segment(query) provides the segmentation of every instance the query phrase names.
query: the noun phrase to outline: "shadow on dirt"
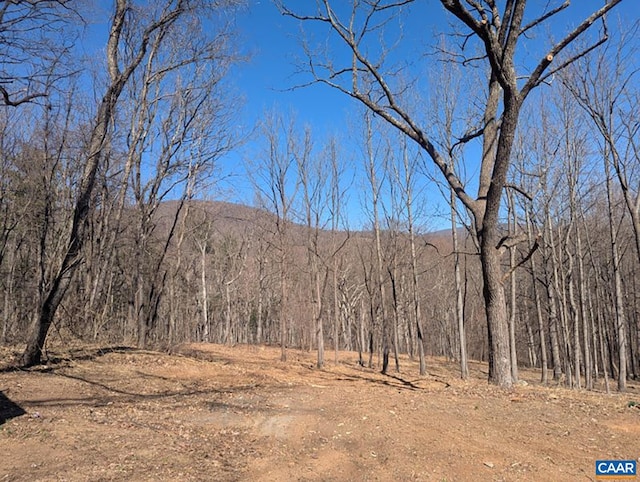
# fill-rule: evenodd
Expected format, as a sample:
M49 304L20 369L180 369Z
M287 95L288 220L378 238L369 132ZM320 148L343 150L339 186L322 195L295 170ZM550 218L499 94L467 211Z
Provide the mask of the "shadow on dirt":
M111 346L95 348L85 348L71 349L62 353L53 352L44 354L42 364L27 368L21 367L18 363L18 354L16 353L14 361L3 367L0 367L0 373L9 373L23 371L50 372L56 368L72 361L92 361L110 353L137 353L146 351L137 348L128 346L117 345Z
M24 409L7 397L1 390L0 393L0 426L6 422L11 419L24 415L27 413Z
M385 378L380 378L377 376L370 376L354 374L346 374L342 373L334 378L337 380L356 381L361 381L373 384L381 385L387 387L400 390L423 391L422 387L418 386L412 382L396 375L379 375Z
M314 365L295 360L291 363L280 365L268 360L243 360L244 365L263 369L267 363L271 370L279 368L284 372L290 371L293 365L305 371L313 371L315 375L330 381L360 381L395 389L415 391L423 391L426 389L413 381L409 380L398 374L382 374L378 371L349 363L342 363L341 367L350 371L352 373L336 373L322 369L318 370ZM225 364L226 365L238 362L232 357L215 351L215 346L201 348L187 344L175 346L171 353L194 359ZM450 384L434 373L424 380L441 384L445 388L450 388Z
M112 401L127 401L154 400L175 397L186 397L211 394L218 394L224 392L219 389L209 388L202 388L192 387L185 385L180 389L174 389L164 390L153 393L146 393L122 389L111 386L99 381L67 373L58 373L57 376L81 382L102 390L107 393L105 397L100 397ZM155 376L140 372L136 373L142 378L156 378L162 381L167 381L167 377ZM141 387L145 385L142 381Z
M181 383L182 387L178 388L160 390L152 393L119 388L97 380L78 375L56 371L53 376L81 382L91 387L91 395L74 398L54 398L40 399L28 402L28 406L46 406L50 407L77 406L102 407L114 404L120 405L135 404L140 402L173 400L177 403L186 403L190 400L199 397L205 397L216 400L226 395L240 393L250 392L256 389L258 385L252 384L237 386L226 386L218 388L202 387ZM134 371L134 375L140 377L139 385L141 389L145 387L144 379L156 378L161 382L172 382L179 383L181 381ZM216 402L212 401L209 403L213 406Z
M114 345L116 346L111 346L95 348L85 348L73 349L63 354L56 354L49 356L46 363L49 365L55 365L70 361L91 361L111 353L138 353L146 351L135 347L120 345Z

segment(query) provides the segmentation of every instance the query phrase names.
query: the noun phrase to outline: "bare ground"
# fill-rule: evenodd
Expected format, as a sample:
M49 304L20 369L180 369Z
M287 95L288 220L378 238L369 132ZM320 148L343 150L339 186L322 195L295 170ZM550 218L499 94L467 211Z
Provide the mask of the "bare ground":
M355 354L340 353L341 363L321 370L314 369L314 354L290 350L288 363L279 362L279 349L266 347L226 347L215 345L182 345L172 355L120 347L83 347L54 354L54 361L44 368L0 372L0 481L341 481L346 480L412 481L568 481L595 480L594 469L596 459L637 459L640 455L640 410L633 404L640 401L640 386L632 384L625 395L544 387L537 385L538 372L521 373L529 383L506 392L486 384L486 364L472 363L472 380L465 382L458 379L456 365L441 359L428 359L428 376L419 377L416 363L403 358L401 373L388 376L357 366ZM16 351L0 350L5 366Z

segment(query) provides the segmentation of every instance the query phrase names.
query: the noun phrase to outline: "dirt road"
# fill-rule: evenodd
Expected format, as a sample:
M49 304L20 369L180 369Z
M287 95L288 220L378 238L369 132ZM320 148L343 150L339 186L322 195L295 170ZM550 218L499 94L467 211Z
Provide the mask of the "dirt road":
M594 481L596 459L637 459L640 455L640 410L632 404L640 401L638 385L633 385L625 396L536 386L536 372L523 372L529 383L508 392L486 385L486 364L472 363L472 381L458 381L456 366L439 359L428 359L428 376L418 377L416 364L404 359L401 373L390 377L356 365L354 354L341 354L341 364L316 371L311 353L291 351L288 364L278 362L278 348L224 347L214 345L186 345L172 355L125 348L81 348L60 353L60 358L46 368L0 373L0 421L0 477L0 481L360 481Z

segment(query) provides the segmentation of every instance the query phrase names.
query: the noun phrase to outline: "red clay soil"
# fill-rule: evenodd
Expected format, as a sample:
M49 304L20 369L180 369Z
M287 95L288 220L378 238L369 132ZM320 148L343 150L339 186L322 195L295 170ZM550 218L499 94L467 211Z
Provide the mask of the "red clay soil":
M172 355L129 348L84 347L58 352L47 366L27 371L0 371L0 481L490 481L594 481L596 459L638 459L640 452L640 387L631 383L627 395L538 386L536 371L521 373L527 382L508 392L486 384L486 364L472 363L472 380L458 380L456 364L440 359L428 359L428 376L419 377L416 363L402 358L400 373L389 376L357 366L355 354L340 353L340 365L329 363L325 370L314 369L314 354L290 350L288 363L279 362L279 348L200 345L180 345ZM3 349L0 355L6 366L15 351Z

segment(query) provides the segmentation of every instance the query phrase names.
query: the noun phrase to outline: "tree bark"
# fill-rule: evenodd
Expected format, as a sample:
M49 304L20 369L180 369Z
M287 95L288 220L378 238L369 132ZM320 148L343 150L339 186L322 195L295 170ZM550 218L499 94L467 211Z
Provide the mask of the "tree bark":
M143 29L137 45L130 45L127 50L130 55L125 64L121 65L121 44L131 7L129 0L116 0L106 48L109 84L99 104L92 128L88 145L88 153L81 177L73 210L73 217L64 257L41 304L36 310L25 350L20 360L21 366L31 366L41 363L43 346L58 308L68 289L75 271L81 263L81 251L86 235L86 223L89 216L97 173L103 158L103 153L115 114L116 105L125 86L146 56L149 45L156 35L161 38L185 11L185 2L180 1L165 8L160 17L154 19Z
M615 326L617 338L618 360L618 392L626 392L627 366L627 330L622 286L622 282L620 262L620 255L618 245L618 231L615 227L613 202L612 183L610 174L609 161L605 151L605 169L609 218L610 248L613 265L614 291L613 295L615 306Z
M117 0L107 47L107 59L111 82L101 101L94 121L89 144L89 153L84 168L73 212L72 226L69 234L65 256L41 304L37 309L30 331L26 348L20 359L21 366L26 367L41 364L43 349L46 338L58 308L71 282L72 276L80 262L80 254L84 239L85 223L89 215L91 197L94 187L98 168L102 159L103 150L108 134L116 104L126 82L142 59L142 57L135 59L125 72L120 72L118 64L118 49L128 4L127 0Z
M460 257L458 235L457 216L455 206L455 195L452 189L450 192L451 221L452 229L452 238L454 257L454 277L456 305L456 317L458 330L458 335L460 347L460 375L463 380L468 379L469 375L466 340L464 317L464 303L462 286L461 282L460 265Z

